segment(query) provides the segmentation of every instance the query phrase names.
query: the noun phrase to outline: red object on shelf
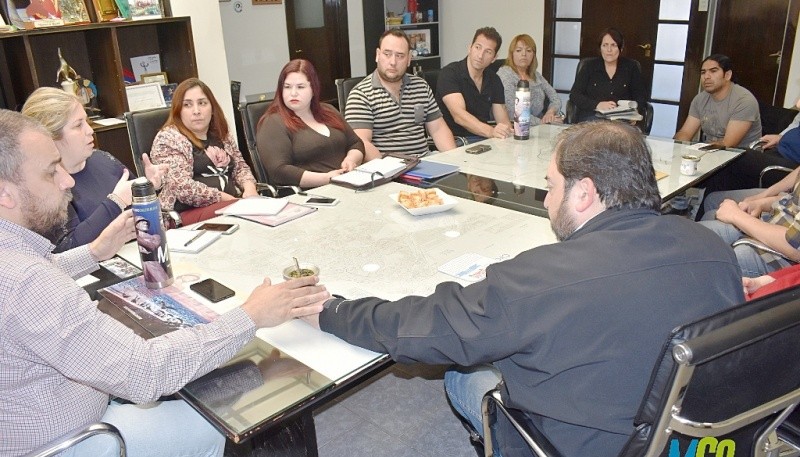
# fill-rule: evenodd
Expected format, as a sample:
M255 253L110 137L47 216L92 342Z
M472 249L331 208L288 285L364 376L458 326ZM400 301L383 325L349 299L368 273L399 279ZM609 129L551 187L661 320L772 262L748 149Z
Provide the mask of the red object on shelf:
M408 10L412 15L412 17L414 17L416 13L417 9L417 1L415 0L408 0Z

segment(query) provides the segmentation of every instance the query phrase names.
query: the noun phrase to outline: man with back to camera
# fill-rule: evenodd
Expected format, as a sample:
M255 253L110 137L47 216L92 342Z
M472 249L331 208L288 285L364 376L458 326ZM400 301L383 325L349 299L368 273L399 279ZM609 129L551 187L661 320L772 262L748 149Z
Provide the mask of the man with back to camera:
M505 106L504 88L499 77L488 68L494 61L502 42L500 34L492 27L483 27L476 31L465 59L448 64L440 72L437 82L437 90L436 97L448 125L455 136L464 138L470 143L488 138L506 138L514 134ZM493 126L489 124L490 114L497 123Z
M703 92L698 93L692 101L687 119L674 136L675 140L691 141L700 128L706 135L704 142L713 143L727 147L737 147L744 148L761 138L761 122L758 103L750 91L732 81L732 64L730 58L721 54L713 54L702 61L700 81L703 87Z
M565 456L615 457L634 430L633 421L661 347L672 328L744 301L741 277L733 251L712 232L685 218L660 215L660 199L649 150L639 130L623 123L601 121L575 125L559 135L547 173L548 193L545 200L553 231L561 242L528 250L513 259L488 266L486 280L465 287L453 282L441 283L429 297L409 296L392 303L376 298L328 300L321 314L304 319L351 343L390 355L397 362L454 363L472 369L448 370L444 381L451 404L481 432L480 398L503 378L502 392L506 404L522 410ZM525 455L524 444L514 441L515 433L501 425L497 431L503 457Z
M401 29L389 29L381 35L376 52L376 70L353 88L348 96L344 117L366 146L365 161L380 157L381 153L396 152L421 156L429 151L425 132L427 128L439 151L448 151L456 147L453 135L444 120L431 90L424 79L406 73L410 60L410 40Z
M0 456L23 454L83 425L102 420L118 427L125 439L130 457L171 455L222 456L225 438L181 399L143 405L108 403L110 395L141 403L153 402L161 396L174 393L190 381L226 362L254 336L257 327L273 326L300 315L319 312L322 301L330 297L324 287L315 285L317 278L291 280L273 287L267 278L242 305L207 324L183 329L145 341L119 322L99 311L95 302L72 280L98 268L97 262L112 257L123 244L135 237L130 209L114 220L95 242L58 254L50 254L53 246L45 236L65 224L73 180L60 163L60 155L49 133L37 122L14 111L0 110L0 272L0 405ZM116 445L107 437L93 437L76 446L75 455L116 455Z

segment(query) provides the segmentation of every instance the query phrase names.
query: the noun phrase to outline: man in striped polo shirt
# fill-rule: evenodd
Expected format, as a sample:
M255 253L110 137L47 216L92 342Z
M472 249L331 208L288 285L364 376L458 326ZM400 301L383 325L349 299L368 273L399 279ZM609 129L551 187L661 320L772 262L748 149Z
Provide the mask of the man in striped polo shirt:
M376 53L377 70L357 84L350 92L346 104L345 119L365 144L365 161L380 157L380 153L397 152L415 155L422 155L428 152L426 127L439 152L455 149L455 142L451 132L444 120L430 88L424 79L406 73L410 60L410 41L401 29L389 29L381 36Z

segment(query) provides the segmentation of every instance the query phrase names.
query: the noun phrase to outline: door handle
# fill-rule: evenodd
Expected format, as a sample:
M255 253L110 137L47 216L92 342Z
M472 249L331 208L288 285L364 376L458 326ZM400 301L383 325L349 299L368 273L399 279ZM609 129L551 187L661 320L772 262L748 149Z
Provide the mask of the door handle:
M644 44L638 44L637 46L641 48L644 52L644 56L646 57L650 57L651 56L651 52L652 46L649 42Z
M296 52L294 53L299 54L303 52L303 50L302 49L298 49L294 51Z
M779 51L768 55L770 56L768 57L775 57L776 59L776 63L779 64L781 63L782 54L782 50Z

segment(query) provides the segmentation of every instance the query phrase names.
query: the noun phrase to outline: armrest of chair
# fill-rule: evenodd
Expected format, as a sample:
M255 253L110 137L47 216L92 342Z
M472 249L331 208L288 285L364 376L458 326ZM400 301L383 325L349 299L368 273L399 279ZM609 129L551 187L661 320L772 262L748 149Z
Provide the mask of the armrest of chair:
M732 243L731 247L744 246L750 246L750 247L765 251L782 258L786 258L785 255L761 242L751 238L742 238Z
M766 142L761 140L756 140L749 144L747 148L756 151L763 151L763 145L767 143Z
M276 198L284 197L290 195L297 194L302 192L301 188L297 186L277 186L266 183L256 183L257 190L260 195L265 196Z
M563 457L560 453L539 430L526 424L522 412L514 409L505 407L503 403L499 389L493 389L485 394L482 401L481 409L483 421L484 443L485 456L490 457L494 456L493 441L493 428L497 421L497 411L501 412L530 448L535 457Z
M766 167L762 169L759 175L759 187L763 189L763 177L768 173L774 171L784 172L788 174L788 173L792 173L793 169L786 167L778 165L772 165Z
M25 455L25 457L47 457L54 456L75 445L95 435L107 434L115 438L119 446L121 457L126 457L126 451L124 439L117 428L110 424L102 422L96 422L80 428L66 434L46 445Z

